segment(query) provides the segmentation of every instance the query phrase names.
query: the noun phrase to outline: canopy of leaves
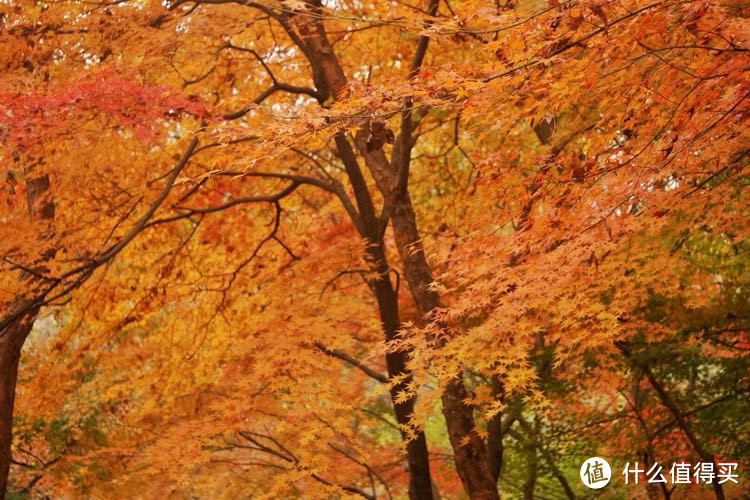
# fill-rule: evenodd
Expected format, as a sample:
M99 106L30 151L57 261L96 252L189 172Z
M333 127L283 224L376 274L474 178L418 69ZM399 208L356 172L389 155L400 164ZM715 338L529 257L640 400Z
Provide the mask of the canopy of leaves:
M750 7L741 1L457 0L430 2L143 0L41 2L0 0L0 52L6 56L0 82L0 296L4 307L30 294L42 308L23 350L16 395L9 493L25 497L324 498L409 496L404 443L426 431L434 489L444 498L464 498L440 396L460 375L474 419L473 433L500 459L498 487L504 495L549 498L587 494L577 470L588 456L610 457L614 475L628 462L706 461L750 463L748 332L750 325ZM358 187L338 146L342 137L362 146L355 155L364 166L369 155L405 153L405 184L421 238L406 247L426 257L439 306L425 314L411 289L411 262L389 213L390 201L377 170L366 170L362 178L384 223L385 274L375 269ZM334 78L311 71L310 27L318 20L346 79L340 89L323 87ZM400 309L399 336L387 338L372 284L384 278L393 284ZM387 354L407 352L410 377L388 377ZM612 480L607 495L670 494ZM396 420L392 406L415 397L416 405L407 425ZM705 499L712 487L690 484L674 492ZM742 464L739 485L724 484L728 498L745 490Z

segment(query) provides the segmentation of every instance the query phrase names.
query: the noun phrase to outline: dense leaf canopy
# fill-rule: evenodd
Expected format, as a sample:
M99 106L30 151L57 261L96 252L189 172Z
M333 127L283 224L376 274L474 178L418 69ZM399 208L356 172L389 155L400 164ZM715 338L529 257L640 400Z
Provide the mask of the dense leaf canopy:
M750 300L750 6L739 0L516 0L335 1L299 0L48 1L0 0L0 169L0 407L0 476L10 498L245 498L478 498L573 498L591 493L579 479L580 464L589 456L606 456L613 469L605 496L736 498L746 489L750 449L749 404ZM629 484L619 475L626 463L679 463L739 463L740 483Z

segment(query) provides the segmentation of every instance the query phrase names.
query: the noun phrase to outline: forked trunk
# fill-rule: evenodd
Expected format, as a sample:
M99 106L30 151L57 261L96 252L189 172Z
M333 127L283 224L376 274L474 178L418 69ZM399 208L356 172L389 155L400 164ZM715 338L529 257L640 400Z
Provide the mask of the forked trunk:
M460 372L445 388L441 400L451 445L454 453L455 466L464 487L472 500L492 500L499 499L498 489L489 465L489 458L486 445L474 429L475 423L472 408L464 403L468 395ZM392 220L395 240L403 262L405 278L418 309L423 316L429 315L440 305L439 296L430 287L433 280L430 266L425 257L416 223L416 218L407 192L394 206Z
M360 130L354 138L357 150L364 160L386 202L392 204L391 221L406 280L417 307L422 316L430 314L439 304L439 297L430 287L432 280L431 269L424 255L415 215L407 189L398 193L399 178L405 175L408 180L408 165L413 144L410 130L406 129L404 139L400 145L398 165L389 162L382 149L368 147L365 130ZM497 488L490 471L486 446L474 429L473 409L463 403L467 393L460 372L456 379L445 388L443 398L443 409L454 454L456 466L464 487L472 499L489 500L499 499ZM303 52L310 63L316 88L325 95L336 99L343 95L347 81L340 63L327 37L321 14L321 2L317 0L308 0L307 8L316 15L290 16L291 24L282 19L287 32ZM421 48L417 49L422 58L426 47L426 40L420 40ZM382 319L384 318L380 292L376 291ZM429 466L425 459L424 468L425 478L429 477ZM343 136L337 139L340 154L344 140ZM385 337L389 338L389 328L384 321ZM386 278L378 282L388 286L391 282ZM406 115L405 123L410 123L411 117ZM390 272L386 265L383 276ZM359 188L361 195L366 188ZM411 475L417 472L410 468ZM353 163L355 159L350 158L348 162ZM355 184L355 194L359 190ZM347 171L353 180L348 166ZM386 263L383 255L381 262Z

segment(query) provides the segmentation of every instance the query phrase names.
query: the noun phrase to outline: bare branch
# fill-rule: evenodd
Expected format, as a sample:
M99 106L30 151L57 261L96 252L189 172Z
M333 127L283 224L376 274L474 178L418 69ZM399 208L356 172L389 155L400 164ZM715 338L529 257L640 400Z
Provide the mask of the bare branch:
M315 341L314 345L323 352L328 355L344 361L359 369L372 378L382 383L388 383L388 377L368 367L363 363L355 358L339 350L331 349L327 347L319 341Z
M336 484L327 480L313 472L309 472L289 450L284 447L275 439L271 436L249 431L240 431L239 435L254 445L250 447L246 446L245 447L274 456L286 462L294 465L299 470L307 471L312 478L324 485L340 488L345 491L359 495L369 500L375 500L375 497L354 486ZM261 442L261 438L273 443L279 449L275 449ZM241 449L244 446L234 446Z
M340 453L355 463L365 468L369 475L376 477L379 481L384 487L387 495L389 499L393 498L391 494L390 490L387 484L379 474L369 465L359 460L344 450L338 447L331 443L328 443L331 448ZM375 494L375 489L374 484L372 484L373 494Z

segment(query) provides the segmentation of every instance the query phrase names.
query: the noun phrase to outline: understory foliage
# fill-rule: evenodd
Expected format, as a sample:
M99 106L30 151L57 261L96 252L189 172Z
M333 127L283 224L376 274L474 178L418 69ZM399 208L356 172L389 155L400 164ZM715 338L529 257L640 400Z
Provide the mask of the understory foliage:
M8 498L426 498L425 493L446 498L570 498L590 494L579 479L580 464L591 455L608 458L613 476L605 497L737 498L747 487L750 452L750 337L750 6L740 0L564 0L375 2L294 0L55 1L0 0L0 207L0 341L26 321L14 401ZM621 468L636 461L646 466L679 462L739 462L739 484L624 485ZM420 441L429 450L422 484L416 466Z

